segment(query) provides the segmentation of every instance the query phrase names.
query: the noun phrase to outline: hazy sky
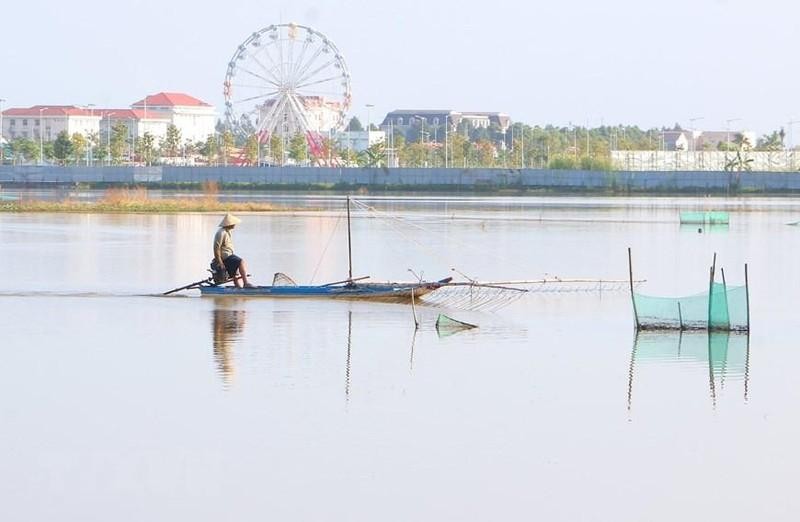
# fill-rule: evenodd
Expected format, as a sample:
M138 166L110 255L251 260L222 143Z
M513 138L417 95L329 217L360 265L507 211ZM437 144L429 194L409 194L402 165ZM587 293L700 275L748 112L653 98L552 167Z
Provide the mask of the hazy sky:
M507 112L513 119L535 124L637 124L644 127L680 124L689 126L689 118L702 117L696 127L722 130L726 119L741 118L730 127L747 127L763 133L800 118L798 56L800 33L800 2L771 0L629 0L583 1L371 0L215 1L181 0L26 0L4 1L0 11L0 98L8 99L4 107L40 104L96 104L100 106L126 106L150 92L185 91L213 104L222 112L222 86L226 65L239 43L254 31L271 24L292 21L314 27L335 42L347 60L352 75L353 113L365 120L367 103L374 104L373 123L393 108L440 108Z

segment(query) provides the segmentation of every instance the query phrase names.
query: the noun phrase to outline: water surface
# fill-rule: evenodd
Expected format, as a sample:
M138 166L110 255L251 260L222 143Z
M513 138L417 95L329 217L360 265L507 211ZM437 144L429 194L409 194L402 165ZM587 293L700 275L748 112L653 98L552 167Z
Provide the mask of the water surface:
M418 307L422 327L416 332L410 307L356 302L201 298L193 294L165 299L151 295L204 277L218 215L0 215L0 269L6 276L0 288L0 423L0 520L565 520L791 520L800 506L793 489L798 453L795 314L799 228L784 224L800 219L800 200L524 199L435 198L420 200L374 198L365 202L394 216L353 214L354 273L381 279L410 279L410 269L430 279L463 273L481 281L549 277L627 278L627 246L633 248L635 276L647 279L641 291L675 296L704 290L714 251L731 284L742 281L744 262L749 263L753 331L750 336L635 335L627 292L537 292L496 313L450 312L454 317L478 324L480 328L443 337L433 328L438 309ZM234 234L237 249L248 260L255 282L268 283L275 271L285 272L301 283L333 281L347 274L347 250L340 198L310 204L324 212L245 216ZM700 230L678 226L679 210L729 208L730 227Z

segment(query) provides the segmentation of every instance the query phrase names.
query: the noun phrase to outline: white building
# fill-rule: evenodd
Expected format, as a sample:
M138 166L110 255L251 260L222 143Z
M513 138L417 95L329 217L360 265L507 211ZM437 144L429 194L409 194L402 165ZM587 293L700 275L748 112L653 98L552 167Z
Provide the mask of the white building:
M103 140L107 139L109 129L114 127L117 123L123 123L127 128L127 133L129 138L141 138L146 132L155 138L157 144L166 134L167 128L171 122L171 118L169 114L153 110L146 111L139 109L104 109L98 111L101 118L100 134Z
M338 146L343 149L351 150L357 153L362 152L371 146L376 144L385 142L387 134L383 131L365 131L342 131L336 134L334 138Z
M157 112L169 117L169 123L173 124L181 131L181 142L190 141L194 142L205 141L209 135L214 135L217 118L217 114L213 106L189 95L181 93L172 93L163 92L150 95L139 101L132 104L131 108L135 110L142 110L143 120L148 120L151 111Z
M100 117L98 111L73 106L37 105L27 108L10 108L3 112L2 136L9 141L19 138L26 138L34 140L53 141L63 130L71 136L77 132L85 136L99 132Z

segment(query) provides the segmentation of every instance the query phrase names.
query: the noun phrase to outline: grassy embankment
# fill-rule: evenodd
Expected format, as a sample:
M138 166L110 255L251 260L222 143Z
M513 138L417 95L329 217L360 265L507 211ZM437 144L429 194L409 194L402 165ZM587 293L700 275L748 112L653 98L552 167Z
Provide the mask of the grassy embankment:
M107 190L102 198L95 201L78 201L71 199L56 201L50 201L27 199L0 201L0 212L49 212L72 213L170 213L193 212L266 212L278 210L271 203L257 202L223 202L218 200L219 188L215 182L203 183L203 196L188 198L150 198L147 189L142 187L130 188L112 188Z

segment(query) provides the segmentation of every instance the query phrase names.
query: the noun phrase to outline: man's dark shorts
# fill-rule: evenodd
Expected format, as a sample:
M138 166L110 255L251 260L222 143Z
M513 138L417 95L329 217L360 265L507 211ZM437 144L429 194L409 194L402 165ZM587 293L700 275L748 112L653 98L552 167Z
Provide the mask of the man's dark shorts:
M225 267L229 277L234 277L238 270L241 264L242 260L238 255L232 254L223 260Z

